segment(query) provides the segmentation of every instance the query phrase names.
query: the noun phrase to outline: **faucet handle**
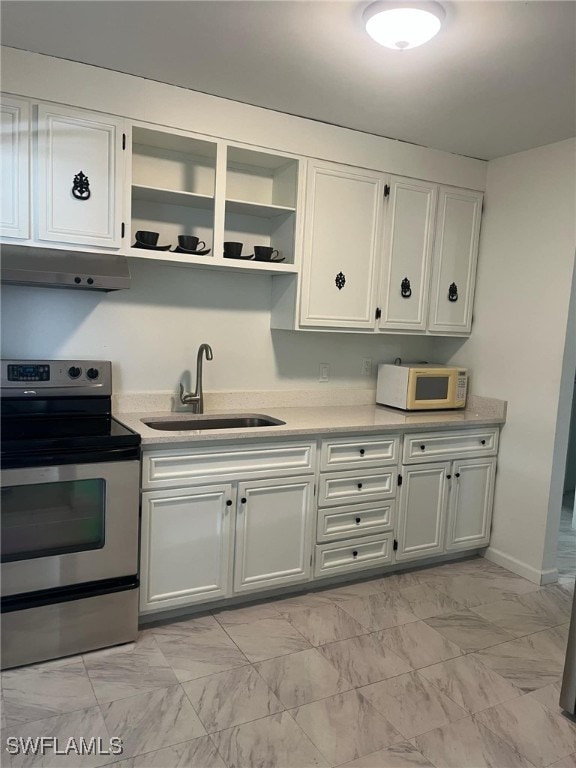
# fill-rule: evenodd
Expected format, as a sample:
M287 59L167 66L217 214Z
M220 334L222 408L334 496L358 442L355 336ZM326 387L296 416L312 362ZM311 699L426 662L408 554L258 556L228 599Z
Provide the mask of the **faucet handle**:
M185 391L184 386L181 381L180 384L180 402L183 404L187 404L187 400L188 396L185 395Z

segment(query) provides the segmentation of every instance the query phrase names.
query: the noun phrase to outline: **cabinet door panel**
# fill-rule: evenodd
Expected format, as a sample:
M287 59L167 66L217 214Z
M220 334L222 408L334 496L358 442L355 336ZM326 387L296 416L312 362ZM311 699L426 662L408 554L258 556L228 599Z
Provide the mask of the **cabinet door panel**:
M1 197L0 210L1 214L0 233L6 237L25 239L30 237L29 204L29 105L27 101L3 96L0 106L1 130Z
M489 543L493 501L496 458L459 460L454 462L450 506L448 518L446 546L446 550L462 550L484 546Z
M447 484L446 479L450 466L450 462L439 462L431 464L412 467L403 467L403 483L400 494L398 520L398 548L395 559L400 561L415 559L444 552L444 542Z
M141 610L146 612L191 604L225 596L229 593L229 564L231 552L231 506L225 502L232 500L231 484L166 491L146 492L142 494L141 604Z
M39 239L44 240L116 248L120 246L122 162L122 121L112 117L88 112L47 107L41 104L38 108L38 193ZM76 194L84 195L80 199L73 194L75 178L81 172L88 178L90 195L76 190Z
M313 480L309 477L298 477L282 480L271 480L240 483L238 487L238 506L236 522L236 538L234 588L236 592L252 591L257 588L278 586L308 580L311 572L310 555L313 536L311 506Z
M304 267L300 323L306 326L342 327L374 329L374 273L380 238L380 219L384 190L382 176L349 172L345 167L331 166L315 166L310 163L304 241Z
M432 280L429 331L463 333L470 332L471 326L481 212L483 194L478 192L442 187L440 188L434 252L434 266Z
M424 182L392 177L390 184L390 195L386 212L384 232L384 264L382 294L382 315L379 325L380 329L401 329L417 331L425 331L427 315L429 267L433 242L433 228L436 205L437 186Z

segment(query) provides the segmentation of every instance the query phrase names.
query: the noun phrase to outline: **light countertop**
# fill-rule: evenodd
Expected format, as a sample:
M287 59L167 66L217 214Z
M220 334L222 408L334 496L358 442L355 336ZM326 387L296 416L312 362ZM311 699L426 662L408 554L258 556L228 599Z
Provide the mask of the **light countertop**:
M282 425L236 429L165 431L157 430L143 423L141 419L168 418L186 419L190 414L183 412L174 413L160 412L114 413L115 417L123 424L141 435L143 447L148 448L199 442L233 440L264 440L307 436L332 435L351 433L374 434L389 432L406 432L501 425L505 422L506 401L476 397L469 399L468 407L463 410L408 413L377 405L343 405L291 407L267 407L249 410L250 415L265 415L286 422ZM218 414L240 414L237 410L218 410ZM216 415L215 411L207 411L204 416ZM243 416L249 411L242 411Z

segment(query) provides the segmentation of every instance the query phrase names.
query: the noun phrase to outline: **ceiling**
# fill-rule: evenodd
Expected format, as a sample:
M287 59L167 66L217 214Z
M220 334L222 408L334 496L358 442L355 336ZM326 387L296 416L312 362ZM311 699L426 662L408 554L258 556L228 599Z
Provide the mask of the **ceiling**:
M576 2L572 0L496 0L443 2L448 16L442 30L429 44L405 52L380 48L364 31L360 16L368 3L324 0L244 0L130 1L78 0L71 2L4 0L1 4L1 40L4 45L78 61L325 122L486 160L576 136Z

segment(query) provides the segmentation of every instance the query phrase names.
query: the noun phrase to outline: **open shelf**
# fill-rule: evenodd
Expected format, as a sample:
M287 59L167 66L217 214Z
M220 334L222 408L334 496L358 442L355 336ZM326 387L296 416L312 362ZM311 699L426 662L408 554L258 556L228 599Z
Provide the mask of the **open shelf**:
M211 210L214 205L214 197L210 195L173 190L164 188L133 184L132 187L132 199L161 204L190 207Z
M226 199L226 212L260 217L263 218L273 218L277 216L294 213L296 208L291 207L245 201L236 199Z
M213 269L228 271L239 271L264 274L295 274L298 270L293 264L262 262L218 258L212 255L202 256L193 256L185 254L174 253L170 251L148 251L144 249L127 248L124 254L130 258L146 259L174 266L183 266L196 268Z

